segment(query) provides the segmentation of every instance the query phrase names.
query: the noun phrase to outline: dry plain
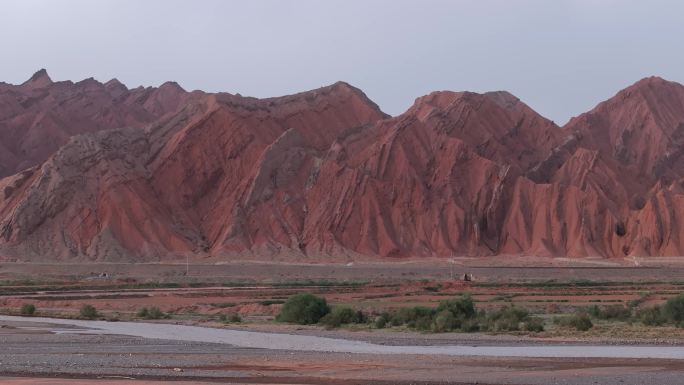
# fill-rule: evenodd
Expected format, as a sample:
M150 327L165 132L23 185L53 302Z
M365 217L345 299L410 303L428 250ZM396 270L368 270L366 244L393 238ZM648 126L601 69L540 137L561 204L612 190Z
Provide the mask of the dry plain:
M0 265L0 307L4 314L16 314L23 303L34 303L39 317L75 318L83 304L94 305L104 320L142 322L135 315L141 307L158 307L172 318L151 322L232 330L332 338L393 346L587 346L659 346L684 349L684 331L673 326L649 327L633 322L596 322L592 330L580 332L552 324L551 318L584 307L622 304L640 307L658 305L684 290L684 266L664 261L634 267L632 261L604 262L531 259L517 266L485 259L450 261L410 261L388 264L374 262L336 265L308 264L304 265L239 262L218 265L204 264L28 264L6 263ZM251 348L222 343L169 340L121 335L99 335L84 331L68 332L48 323L2 321L0 369L4 384L65 383L140 384L174 381L193 383L275 383L466 384L608 384L675 383L684 369L684 360L631 358L552 358L343 353ZM477 333L423 333L401 327L376 329L369 325L356 325L329 330L319 326L304 326L276 323L273 319L289 296L303 291L320 295L333 305L347 305L371 314L410 306L429 306L464 293L471 293L478 309L492 310L513 304L547 320L543 332ZM242 322L222 323L221 315L239 315ZM461 279L465 273L472 274L472 282Z

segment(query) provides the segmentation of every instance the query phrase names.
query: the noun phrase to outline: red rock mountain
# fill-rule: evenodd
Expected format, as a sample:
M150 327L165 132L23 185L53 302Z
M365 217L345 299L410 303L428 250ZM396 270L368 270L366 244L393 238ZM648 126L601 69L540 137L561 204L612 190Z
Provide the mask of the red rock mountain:
M684 86L657 78L644 79L560 128L508 93L436 92L420 98L402 116L388 117L359 90L343 82L297 95L259 100L227 94L187 93L171 82L157 88L129 90L114 80L103 85L93 80L53 83L42 70L22 86L0 85L0 161L0 170L10 175L0 180L0 256L9 259L139 261L169 260L187 255L216 261L240 258L332 260L340 258L517 255L625 257L629 256L684 255Z
M158 119L165 114L174 112L194 95L187 93L175 83L166 83L158 88L138 88L131 91L115 79L103 84L91 78L75 83L69 81L53 82L45 70L40 70L27 81L21 85L16 86L0 83L0 177L7 176L43 162L74 135L121 127L141 127Z

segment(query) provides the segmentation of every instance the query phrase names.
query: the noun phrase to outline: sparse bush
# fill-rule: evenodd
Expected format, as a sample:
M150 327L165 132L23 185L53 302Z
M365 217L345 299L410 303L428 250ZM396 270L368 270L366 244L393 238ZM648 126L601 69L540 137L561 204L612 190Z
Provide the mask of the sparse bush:
M144 308L139 309L137 313L136 312L137 317L148 320L152 320L165 319L170 318L170 316L162 311L157 307L150 307L149 309L146 307L142 307Z
M136 316L139 318L147 318L149 313L148 308L146 307L142 307L137 311Z
M81 318L90 319L94 319L98 317L98 313L95 307L89 304L84 304L80 309L80 314Z
M586 311L590 316L595 318L599 318L601 314L601 310L599 306L597 305L592 305L587 308Z
M580 331L586 331L592 328L593 324L590 317L588 313L584 312L581 312L570 316L558 317L554 318L554 323L567 327L572 327Z
M36 309L35 305L26 303L22 305L20 311L21 315L28 316L33 316L35 313Z
M451 312L456 319L464 320L474 318L476 314L474 303L470 294L466 293L460 297L452 299L441 301L437 309L437 314L445 310Z
M570 318L570 325L574 327L579 331L586 331L592 328L593 324L589 316L585 313L581 313L576 315L575 315Z
M542 318L536 317L529 317L524 323L525 329L526 331L533 332L540 332L544 331L544 322Z
M380 329L385 328L388 323L390 320L390 314L386 312L385 312L375 318L374 323L375 328Z
M529 312L525 309L513 306L510 306L491 313L487 316L488 325L489 329L496 331L516 331L520 330L521 324L529 319Z
M483 329L477 319L470 319L462 322L460 328L462 332L476 332L482 329Z
M381 319L376 319L376 324L380 324L384 327L387 322L394 326L405 325L410 328L426 331L431 330L437 332L445 332L459 329L463 331L476 331L480 329L477 319L477 313L472 298L468 293L457 298L441 301L437 308L430 308L419 306L399 309Z
M365 322L365 317L363 313L346 306L339 306L333 308L331 312L321 318L320 323L324 325L329 328L333 328L338 327L344 324L361 323Z
M666 319L660 306L651 307L642 309L637 312L636 316L644 325L649 326L659 326L663 325L666 321Z
M311 294L297 294L292 296L286 301L276 319L277 321L282 322L301 324L314 324L319 322L324 316L331 311L325 299Z
M445 332L450 331L454 329L456 325L456 319L453 314L453 313L447 310L443 310L437 314L434 320L432 330L435 332Z
M400 309L393 314L390 321L393 326L406 325L411 328L414 328L420 330L428 330L431 328L432 320L435 310L426 307L416 306L417 307L404 308Z
M148 315L148 319L156 319L169 318L169 317L166 313L162 312L159 308L155 307L151 307L149 310Z
M672 323L679 327L684 327L684 293L669 299L665 304L662 309L663 314L667 321Z
M599 309L597 317L601 319L608 320L614 320L627 321L632 317L632 313L631 309L622 305L609 305Z
M238 313L234 313L230 315L231 316L224 314L220 314L218 318L220 322L227 323L238 323L242 322L242 319Z
M148 315L148 319L163 319L170 318L170 316L166 313L162 312L159 308L155 307L151 307L149 310Z

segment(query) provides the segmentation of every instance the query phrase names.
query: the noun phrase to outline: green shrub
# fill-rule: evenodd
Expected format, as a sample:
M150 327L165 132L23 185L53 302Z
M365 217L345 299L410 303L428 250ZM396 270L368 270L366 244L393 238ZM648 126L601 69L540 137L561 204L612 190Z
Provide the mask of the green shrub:
M586 331L592 328L593 324L590 317L588 313L584 312L581 312L570 316L558 317L554 318L554 323L567 327L572 327L580 331Z
M170 316L161 311L158 307L150 307L149 309L146 307L142 307L144 308L139 309L137 313L136 312L137 317L148 320L152 320L165 319L170 318Z
M333 328L338 327L344 324L361 323L365 322L365 317L362 312L355 310L347 306L339 306L333 308L331 312L321 318L320 323L324 325L329 328Z
M137 311L136 316L139 318L147 318L149 313L148 308L146 307L142 307Z
M516 331L520 330L521 323L527 321L529 317L529 312L525 309L513 306L505 307L491 313L487 316L488 325L489 329L496 331Z
M149 311L148 318L149 319L156 319L169 318L169 317L166 313L162 312L159 308L155 307L151 307Z
M595 318L599 318L601 314L601 308L597 305L593 305L589 307L586 310L589 315Z
M385 328L388 323L390 320L390 314L386 312L385 312L375 318L374 323L375 328L380 329Z
M470 319L462 322L460 328L462 332L476 332L482 329L482 328L480 324L477 319Z
M429 316L422 316L418 318L414 321L408 323L407 326L415 329L421 331L427 331L431 330L433 321L433 316L431 315Z
M588 314L584 313L580 313L571 317L570 321L570 325L574 327L579 331L586 331L592 328L593 324Z
M428 330L431 328L432 320L435 310L426 307L416 306L417 307L404 308L400 309L393 314L390 321L393 326L406 325L411 328L422 330Z
M474 303L470 294L466 293L460 297L452 299L446 300L440 302L437 308L437 313L439 313L446 310L452 313L455 318L462 320L474 318L476 314Z
M624 321L628 320L632 317L632 313L631 309L622 305L609 305L611 306L606 306L600 309L598 314L598 318L608 320L617 320Z
M446 332L456 330L467 332L477 331L482 329L479 323L478 316L472 297L467 293L459 297L447 300L441 301L437 308L431 308L420 306L399 309L391 313L385 313L382 318L376 318L376 325L386 326L388 322L393 326L405 325L410 328L423 331ZM481 317L484 317L484 312L482 312Z
M684 293L669 299L665 304L662 309L664 317L670 322L674 324L679 327L684 327Z
M319 322L324 316L331 311L325 299L311 294L297 294L292 296L286 301L276 319L279 322L283 322L301 324L314 324Z
M528 317L528 318L524 323L525 330L531 332L540 332L544 331L544 320L538 317Z
M218 318L220 322L227 323L238 323L242 322L242 319L238 313L234 313L230 315L231 316L224 314L220 314Z
M649 326L659 326L663 325L666 321L666 319L660 306L651 307L642 309L637 312L636 316L644 325Z
M28 304L22 304L20 311L21 315L27 316L31 316L35 314L36 309L35 305L26 303Z
M453 314L453 313L447 310L443 310L438 313L435 317L432 328L433 332L445 332L450 331L454 329L456 325L456 319Z
M82 318L89 319L94 319L98 317L98 313L95 307L89 304L84 304L80 309L80 315Z

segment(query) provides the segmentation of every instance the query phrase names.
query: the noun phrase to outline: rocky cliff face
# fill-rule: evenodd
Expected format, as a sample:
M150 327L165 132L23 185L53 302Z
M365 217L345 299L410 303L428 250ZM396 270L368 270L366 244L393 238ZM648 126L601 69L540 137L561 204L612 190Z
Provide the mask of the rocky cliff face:
M0 137L0 145L13 150L0 157L0 169L13 174L0 180L0 256L25 260L83 260L142 261L171 259L190 254L197 258L326 259L370 256L392 258L465 255L523 255L624 257L634 255L684 255L684 87L655 77L642 80L560 128L506 92L478 93L436 92L418 99L410 109L398 117L388 117L360 91L344 83L281 98L255 99L226 94L187 93L173 82L156 89L128 90L117 81L56 84L40 72L22 86L0 85L0 114L32 117L0 120ZM50 138L54 132L65 144L55 141L27 154L15 151L31 139ZM35 125L37 115L62 114L49 125ZM21 97L43 94L31 108L21 104ZM58 125L73 119L78 125Z

